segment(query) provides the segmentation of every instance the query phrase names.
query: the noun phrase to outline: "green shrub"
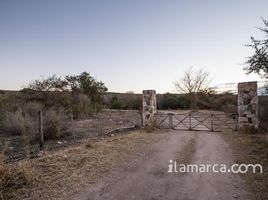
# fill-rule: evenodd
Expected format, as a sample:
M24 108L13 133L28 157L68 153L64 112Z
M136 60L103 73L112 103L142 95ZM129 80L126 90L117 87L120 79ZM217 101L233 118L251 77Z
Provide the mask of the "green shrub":
M161 109L184 109L189 108L190 104L188 99L184 96L182 96L175 94L167 93L165 94L164 94L160 104Z
M134 110L141 110L142 106L142 99L140 98L132 98L128 100L127 103L127 109Z
M228 94L224 94L216 95L215 99L210 107L214 110L226 112L233 112L237 113L237 96L232 94L226 93Z
M120 101L119 101L117 97L113 97L111 100L111 109L123 109L123 103Z

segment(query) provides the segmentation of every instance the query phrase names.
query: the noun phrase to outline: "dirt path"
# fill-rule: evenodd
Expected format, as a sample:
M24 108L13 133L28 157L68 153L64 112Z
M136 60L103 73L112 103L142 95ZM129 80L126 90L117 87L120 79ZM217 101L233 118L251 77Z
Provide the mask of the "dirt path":
M168 169L169 160L177 160L178 155L187 153L184 148L189 142L194 140L194 151L187 160L195 164L215 164L219 163L230 164L234 163L231 152L222 138L220 134L205 132L174 131L166 138L160 142L154 145L151 151L146 153L142 156L130 162L125 166L113 173L112 177L108 178L89 188L88 190L77 195L72 199L87 200L102 200L106 199L123 200L127 199L144 200L158 200L162 199L169 200L202 200L217 199L221 200L232 199L249 199L239 175L228 173L221 173L217 174L213 173L167 173Z

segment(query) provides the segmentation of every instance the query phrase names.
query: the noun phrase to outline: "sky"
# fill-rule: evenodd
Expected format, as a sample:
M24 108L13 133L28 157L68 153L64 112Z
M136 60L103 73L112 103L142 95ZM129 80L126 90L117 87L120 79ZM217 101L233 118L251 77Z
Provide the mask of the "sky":
M85 70L97 79L103 81L111 92L123 92L132 91L139 93L145 89L155 89L158 93L175 92L174 82L183 76L185 70L191 67L209 72L212 79L211 86L227 83L261 80L256 74L246 75L243 66L247 56L251 55L253 51L244 45L250 42L250 35L261 39L264 35L256 28L263 26L261 17L268 19L268 0L262 0L184 0L76 0L0 0L0 89L17 90L28 84L32 80L55 74L60 76L81 74Z

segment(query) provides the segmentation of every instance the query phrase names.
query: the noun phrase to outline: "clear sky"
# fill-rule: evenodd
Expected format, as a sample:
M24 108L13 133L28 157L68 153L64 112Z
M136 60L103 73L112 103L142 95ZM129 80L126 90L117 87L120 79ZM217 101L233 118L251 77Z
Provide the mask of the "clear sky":
M253 52L243 44L250 42L250 35L262 38L262 34L255 28L262 25L261 17L268 19L268 0L195 0L119 0L71 0L0 0L0 89L20 89L31 80L40 78L41 75L50 75L55 74L63 76L69 74L78 74L83 71L87 71L107 85L109 91L120 92L132 91L139 92L143 89L156 89L158 93L167 92L174 92L173 82L182 75L186 69L192 66L196 69L201 68L211 73L213 80L212 85L224 83L254 80L259 80L258 76L254 75L247 76L242 69L245 58Z

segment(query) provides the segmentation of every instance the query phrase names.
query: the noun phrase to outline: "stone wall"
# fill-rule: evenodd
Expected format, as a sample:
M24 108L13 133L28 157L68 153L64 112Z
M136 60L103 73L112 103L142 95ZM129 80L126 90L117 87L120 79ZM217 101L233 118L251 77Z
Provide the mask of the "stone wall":
M156 99L156 91L154 90L144 90L143 93L143 109L142 114L143 126L148 126L153 125L156 119L157 106Z
M258 103L257 86L257 82L243 82L238 84L238 108L239 122L239 126L240 128L246 125L258 127Z

